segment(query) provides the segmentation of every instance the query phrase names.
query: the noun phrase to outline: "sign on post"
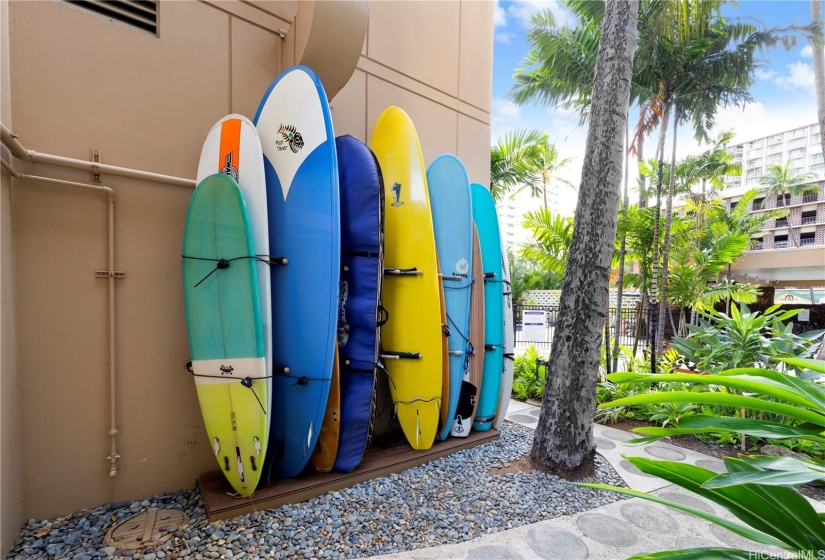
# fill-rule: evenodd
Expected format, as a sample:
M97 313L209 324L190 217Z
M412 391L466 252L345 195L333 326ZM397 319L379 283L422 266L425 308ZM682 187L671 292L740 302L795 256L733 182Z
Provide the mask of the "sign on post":
M522 327L522 337L525 342L547 342L547 323L545 310L538 310L524 309L522 313L523 322Z

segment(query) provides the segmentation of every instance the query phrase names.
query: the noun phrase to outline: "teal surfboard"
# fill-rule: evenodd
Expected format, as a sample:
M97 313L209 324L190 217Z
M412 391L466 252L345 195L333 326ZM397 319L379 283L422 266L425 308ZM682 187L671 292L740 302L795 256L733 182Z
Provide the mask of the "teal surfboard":
M236 181L224 174L213 174L199 182L190 201L185 225L183 245L183 286L186 320L194 378L209 441L221 470L235 490L242 496L252 496L262 473L268 425L267 418L268 404L264 344L253 238L245 203Z
M469 340L469 326L472 259L472 221L469 179L463 163L454 155L442 154L434 159L427 169L427 182L429 191L436 245L442 276L447 322L450 335L448 339L449 357L449 384L443 388L443 397L447 405L447 422L441 426L437 439L444 440L449 435L455 416L465 370L468 365L466 356Z
M487 431L492 427L498 408L503 369L504 324L503 309L503 275L500 231L494 201L490 192L482 185L473 182L471 186L473 217L477 226L484 268L485 320L485 342L484 365L480 396L473 428L479 431Z

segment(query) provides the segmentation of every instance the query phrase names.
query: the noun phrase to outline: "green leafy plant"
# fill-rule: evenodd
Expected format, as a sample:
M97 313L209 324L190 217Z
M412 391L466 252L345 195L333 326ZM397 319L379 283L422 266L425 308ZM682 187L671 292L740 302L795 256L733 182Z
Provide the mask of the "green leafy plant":
M630 495L673 507L717 524L739 535L765 545L777 546L794 553L825 550L825 521L794 487L806 483L825 480L825 461L811 458L741 455L737 458L725 458L726 473L718 474L703 468L687 464L634 457L626 458L644 473L657 476L708 499L725 508L740 521L733 521L638 491L598 484L585 485ZM683 417L674 427L642 427L634 430L646 437L630 441L637 442L649 441L672 435L720 432L742 433L755 438L768 438L787 441L798 440L820 445L825 444L825 387L782 372L764 368L735 368L708 375L618 373L607 376L610 382L645 386L668 383L690 384L691 390L647 392L604 403L601 408L628 407L658 403L691 403L721 405L734 410L744 408L756 413L757 418L746 418L700 414ZM645 556L645 558L668 557L691 558L751 558L746 550L698 548L693 550L669 551ZM825 373L825 361L787 357L780 360L788 366ZM788 419L783 422L761 419L761 415L773 415ZM711 390L722 386L727 391Z
M677 424L684 417L694 412L698 407L697 405L685 402L679 402L677 403L664 403L660 405L657 411L650 415L649 420L661 424L664 428L669 424Z
M782 356L801 356L810 348L815 338L822 335L822 330L798 335L792 333L792 323L782 323L799 313L800 309L779 311L780 305L774 305L762 313L757 311L751 312L743 302L739 308L732 306L730 315L709 308L701 312L704 319L698 325L687 325L691 333L687 338L673 337L672 346L688 359L696 363L700 371L717 373L724 370L741 367L780 367ZM791 370L798 371L797 366L790 366Z
M537 363L542 359L538 351L534 345L529 345L524 353L516 357L514 362L513 395L516 399L522 400L531 399L540 399L543 395L546 382L547 368Z

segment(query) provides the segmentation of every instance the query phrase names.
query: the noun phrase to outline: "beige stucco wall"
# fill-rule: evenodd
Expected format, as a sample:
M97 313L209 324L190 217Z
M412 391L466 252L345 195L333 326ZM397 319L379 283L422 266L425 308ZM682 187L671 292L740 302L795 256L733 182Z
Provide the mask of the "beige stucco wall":
M14 279L14 234L12 216L12 183L10 175L3 169L0 173L0 556L5 556L12 545L18 530L23 522L22 463L20 441L19 402L18 392L16 301ZM8 4L0 1L0 121L11 124L10 66L9 61ZM0 147L3 159L9 160L8 151Z
M119 473L109 478L109 423L106 280L95 279L94 271L106 268L106 198L97 194L16 180L12 183L14 232L2 230L3 298L7 296L6 273L16 272L20 409L18 433L6 436L6 416L18 414L6 398L6 381L19 378L6 370L5 344L2 358L3 482L6 478L6 445L22 440L22 496L0 497L14 519L3 523L4 534L22 518L48 518L113 500L134 499L159 492L192 486L200 473L214 468L190 376L182 366L188 354L180 281L180 244L190 189L104 175L102 182L116 190L116 268L127 276L117 282ZM298 10L294 2L262 2L259 10L244 2L161 2L159 37L150 36L56 2L12 1L10 7L12 129L28 149L85 159L100 149L102 162L194 179L201 143L214 122L231 111L253 117L262 93L281 68L296 63L293 42L302 25L289 26ZM350 133L366 141L376 117L388 104L400 105L413 117L427 162L443 151L456 153L466 163L472 179L488 185L492 58L493 2L462 2L372 2L367 38L355 74L332 102L336 134ZM21 171L86 182L93 180L90 173L16 162ZM7 265L9 238L13 234L17 245L14 262ZM278 29L290 29L284 40Z

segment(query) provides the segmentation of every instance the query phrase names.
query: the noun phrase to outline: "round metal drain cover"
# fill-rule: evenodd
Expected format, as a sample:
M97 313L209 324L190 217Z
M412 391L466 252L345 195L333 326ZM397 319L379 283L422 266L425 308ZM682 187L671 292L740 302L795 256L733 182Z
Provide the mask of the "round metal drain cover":
M127 519L114 526L105 536L104 545L127 550L137 549L160 544L169 539L174 532L188 523L188 516L182 511L170 509L151 509L146 512Z

